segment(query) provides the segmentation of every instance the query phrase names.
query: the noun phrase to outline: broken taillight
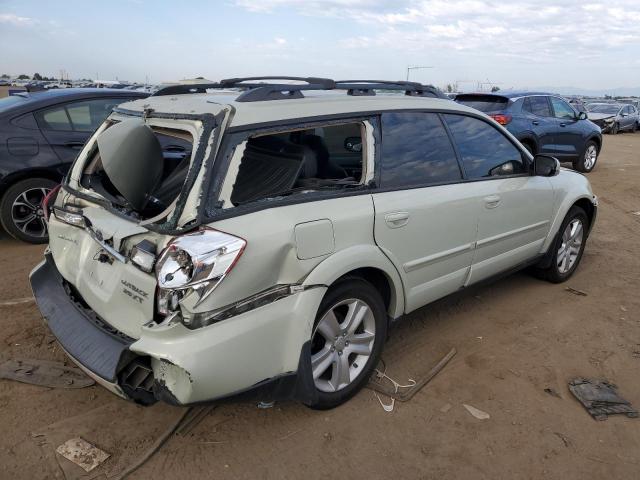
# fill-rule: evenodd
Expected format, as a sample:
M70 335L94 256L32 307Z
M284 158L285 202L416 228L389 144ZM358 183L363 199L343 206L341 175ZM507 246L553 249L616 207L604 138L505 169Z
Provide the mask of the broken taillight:
M56 185L44 198L42 202L42 208L45 219L47 222L49 218L49 203L56 198L57 194L61 188L61 184Z
M507 114L491 114L490 117L492 118L501 125L506 125L510 123L512 119L512 116Z

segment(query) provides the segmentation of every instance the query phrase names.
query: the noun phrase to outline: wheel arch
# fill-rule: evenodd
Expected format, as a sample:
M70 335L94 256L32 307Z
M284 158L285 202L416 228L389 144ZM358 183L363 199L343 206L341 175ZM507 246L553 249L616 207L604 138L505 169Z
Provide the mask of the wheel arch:
M552 224L547 237L543 245L541 252L546 253L554 240L566 215L573 206L579 206L585 211L589 220L589 231L591 230L596 214L596 204L593 196L582 195L572 200L568 199L559 207Z
M330 286L347 276L357 276L370 282L380 293L384 301L389 316L393 319L400 317L404 312L404 292L401 279L394 265L380 250L376 245L361 245L348 248L335 253L317 265L305 279L303 284L308 285L320 284Z
M588 137L585 143L585 148L586 150L586 145L589 141L593 141L596 145L599 154L602 147L602 139L600 136L596 135L591 135L593 136Z
M16 172L6 176L7 177L2 178L2 185L0 188L0 196L4 195L7 190L20 181L29 179L42 178L60 183L64 175L56 170L49 168L34 168L32 169L27 169Z

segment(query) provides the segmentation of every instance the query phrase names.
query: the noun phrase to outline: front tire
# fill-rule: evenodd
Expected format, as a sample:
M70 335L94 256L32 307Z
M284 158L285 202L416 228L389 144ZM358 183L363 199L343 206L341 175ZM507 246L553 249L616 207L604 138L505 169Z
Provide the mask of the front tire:
M56 182L42 178L34 178L17 182L6 191L0 202L0 222L5 231L16 239L35 244L47 243L48 239L48 231L42 207L42 202L47 194L56 186Z
M573 166L575 170L585 173L591 172L595 167L598 157L598 148L597 144L593 141L588 141L585 146L584 151L580 158L579 158L573 162Z
M562 283L571 277L577 268L581 260L586 243L589 226L589 220L584 210L574 205L567 214L554 241L550 247L552 253L549 265L545 268L537 268L536 272L539 277L547 280L553 283Z
M373 285L363 279L355 277L348 277L331 287L323 299L319 308L311 340L311 369L315 388L317 392L316 401L306 404L311 408L323 410L333 408L347 401L365 386L380 358L387 332L387 318L385 306L380 294Z

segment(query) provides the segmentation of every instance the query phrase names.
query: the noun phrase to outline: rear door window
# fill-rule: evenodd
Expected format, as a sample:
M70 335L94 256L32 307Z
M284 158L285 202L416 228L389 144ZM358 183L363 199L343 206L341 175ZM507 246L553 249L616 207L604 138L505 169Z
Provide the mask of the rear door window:
M547 96L532 96L525 98L523 106L523 110L537 116L542 117L553 117L551 110L548 100Z
M229 166L220 196L225 209L253 202L291 196L304 195L314 192L336 192L353 188L362 185L366 170L365 158L366 148L363 142L365 125L358 121L329 125L321 125L311 128L285 130L279 133L259 134L250 136L233 147Z
M556 97L550 97L554 112L554 117L561 119L567 119L572 120L576 118L576 114L572 107L568 103L563 100Z
M445 114L444 116L453 136L464 166L466 174L469 179L477 179L509 175L524 174L526 170L520 150L501 132L487 122L468 116L453 114Z
M408 113L382 113L382 168L381 187L386 188L398 188L430 184L455 182L461 180L462 176L452 144L439 116L435 113L412 112Z
M130 99L125 98L103 98L97 99L69 103L41 110L35 113L36 119L41 128L49 130L66 131L93 132L106 118L111 112L114 107Z

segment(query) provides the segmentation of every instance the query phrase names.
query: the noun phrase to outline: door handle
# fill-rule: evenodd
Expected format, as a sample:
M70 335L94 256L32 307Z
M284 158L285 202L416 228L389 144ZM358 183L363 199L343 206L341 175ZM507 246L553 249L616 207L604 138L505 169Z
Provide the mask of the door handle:
M536 126L539 125L539 121L535 120L531 122L533 123L532 124Z
M409 218L409 212L394 212L385 215L384 218L386 223L389 228L399 228L404 226L408 224Z
M491 195L484 198L486 208L491 209L498 207L501 201L501 197L498 195Z
M564 123L560 123L559 126L562 127L566 127L566 123L562 122Z
M72 141L68 142L66 142L65 145L67 147L75 149L80 149L84 146L84 142Z

